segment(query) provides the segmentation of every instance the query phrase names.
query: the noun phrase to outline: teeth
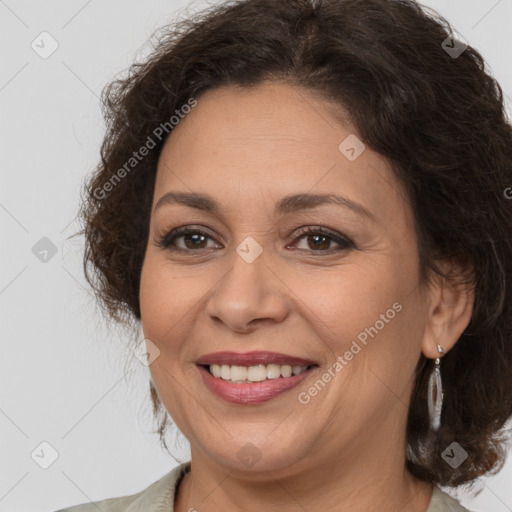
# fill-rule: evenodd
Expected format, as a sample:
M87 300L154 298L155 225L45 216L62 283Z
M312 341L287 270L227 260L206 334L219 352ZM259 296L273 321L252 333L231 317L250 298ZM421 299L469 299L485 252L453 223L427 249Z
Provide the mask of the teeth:
M247 372L247 380L251 381L252 382L256 382L266 380L267 376L266 366L264 365L258 365L256 366L252 366L248 367Z
M303 372L305 367L298 366L294 366L293 365L292 370L293 375L297 375Z
M270 364L266 366L267 372L267 376L266 374L267 379L275 379L280 377L281 375L281 369L280 365L274 364Z
M209 368L211 374L215 377L237 383L248 382L258 382L270 379L276 379L281 377L286 378L297 375L305 371L308 367L304 366L278 365L274 364L264 365L262 364L248 367L235 365L226 365L212 364Z
M222 365L220 371L221 374L220 377L225 380L230 380L231 378L231 366L227 365Z
M209 370L210 368L210 373L212 373L214 377L220 378L221 376L221 366L217 364L211 364Z
M292 373L292 366L288 365L284 365L282 366L281 367L281 376L286 378L287 377L291 377Z
M231 372L230 376L231 380L236 381L244 381L247 379L248 371L247 367L241 366L237 366L233 365L232 367L231 365Z

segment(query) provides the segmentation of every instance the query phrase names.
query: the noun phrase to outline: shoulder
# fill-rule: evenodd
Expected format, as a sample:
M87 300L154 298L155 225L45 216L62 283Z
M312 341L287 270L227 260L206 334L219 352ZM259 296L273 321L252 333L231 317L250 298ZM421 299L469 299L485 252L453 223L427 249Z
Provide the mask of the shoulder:
M58 510L55 512L96 512L100 510L103 512L151 512L159 510L173 511L175 491L178 483L184 473L190 469L190 462L186 462L176 467L164 475L159 479L138 493L119 497L114 497L99 501L81 504Z
M473 512L466 508L461 505L458 501L453 498L448 494L440 489L438 486L434 486L431 500L428 508L426 512Z

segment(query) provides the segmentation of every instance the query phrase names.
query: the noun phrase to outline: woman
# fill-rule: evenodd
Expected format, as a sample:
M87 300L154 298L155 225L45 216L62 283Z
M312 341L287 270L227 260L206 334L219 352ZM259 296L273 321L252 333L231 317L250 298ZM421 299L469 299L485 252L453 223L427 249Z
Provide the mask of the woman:
M438 486L457 487L500 469L504 461L503 427L512 414L512 237L512 203L505 192L512 184L512 129L505 116L501 88L485 70L481 54L454 36L448 22L414 2L394 0L243 0L216 5L196 17L165 28L152 55L104 91L108 125L100 166L88 184L83 207L86 275L111 318L142 326L154 411L161 415L160 436L163 441L169 414L191 445L191 458L138 494L67 508L73 511L274 511L305 510L434 512L467 510Z

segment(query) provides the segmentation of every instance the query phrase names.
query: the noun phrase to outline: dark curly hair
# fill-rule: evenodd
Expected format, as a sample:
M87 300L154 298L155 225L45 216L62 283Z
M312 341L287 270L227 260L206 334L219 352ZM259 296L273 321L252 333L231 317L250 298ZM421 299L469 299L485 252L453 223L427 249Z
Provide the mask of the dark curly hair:
M427 382L432 362L421 353L417 366L406 431L408 470L418 478L437 485L458 486L500 470L505 460L505 424L512 415L512 201L506 192L512 185L512 127L506 113L501 87L486 69L482 55L472 47L455 46L452 26L436 12L410 0L240 0L221 3L167 25L156 34L151 54L105 87L102 97L107 130L101 149L101 161L84 185L80 212L85 239L84 270L105 315L123 324L140 322L139 283L148 234L157 163L166 137L172 130L171 119L204 92L224 85L252 87L270 80L301 86L343 107L364 143L389 161L410 199L415 219L422 281L439 271L439 261L456 258L468 263L469 272L460 277L474 288L475 300L470 323L451 351L443 358L442 375L445 393L441 428L435 433L434 450L423 450L428 435ZM442 459L442 451L454 441L467 451L468 459L455 470ZM152 382L150 388L155 417L163 408ZM159 430L161 442L167 419L165 413ZM464 51L458 55L448 50L454 47Z

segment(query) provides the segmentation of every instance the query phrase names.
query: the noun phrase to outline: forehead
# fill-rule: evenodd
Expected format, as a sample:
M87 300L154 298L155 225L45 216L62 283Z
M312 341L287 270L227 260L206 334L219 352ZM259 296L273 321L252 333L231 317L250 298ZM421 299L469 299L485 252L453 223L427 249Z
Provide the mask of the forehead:
M399 185L384 158L366 147L356 159L349 159L344 151L347 141L358 144L356 129L347 121L343 121L343 110L306 90L289 85L272 83L250 88L230 86L208 91L197 99L197 105L172 131L165 144L159 161L155 189L155 202L165 193L172 190L202 192L218 197L235 211L246 204L262 204L262 198L273 198L268 204L273 204L282 197L291 193L338 193L358 201L378 215L397 216L404 204Z

